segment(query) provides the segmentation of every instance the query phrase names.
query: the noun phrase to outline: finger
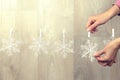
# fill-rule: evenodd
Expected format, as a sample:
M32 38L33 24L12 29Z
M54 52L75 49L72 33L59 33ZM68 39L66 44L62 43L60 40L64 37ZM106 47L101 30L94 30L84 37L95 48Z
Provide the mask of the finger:
M108 62L104 62L98 61L99 64L103 66L107 66Z
M98 22L94 22L93 24L89 26L88 30L90 31L94 31L95 27L96 29L98 25L99 27L99 23Z
M117 54L118 53L116 52L115 52L116 54L115 53L113 60L115 64L117 60L116 58Z
M111 58L105 55L106 56L101 57L97 57L97 60L103 62L108 62L106 63L110 64L112 60L114 64L116 62L112 59L111 61Z
M98 31L95 27L92 31L89 32L94 33Z
M114 59L110 61L112 62L108 63L108 66L112 66L113 63L116 63L115 59L116 61L116 55L118 54L115 54L113 58ZM116 52L115 51L115 53L116 53Z
M116 63L116 59L112 62Z
M97 57L97 60L102 62L106 62L109 61L109 58L105 57Z
M104 55L104 51L102 50L97 52L94 54L94 57L100 57L103 53Z
M116 63L116 59L115 60L114 58L113 63Z
M92 34L96 32L94 31L90 31Z
M109 66L113 66L111 65L115 62L113 60L111 61L106 65Z
M116 63L116 58L114 58L113 61L113 63Z
M116 61L113 62L116 63Z
M92 34L96 32L97 31L93 30L89 32L93 33Z
M86 25L87 28L89 28L89 26L90 26L96 21L94 20L89 19Z
M99 30L95 28L94 27L93 31L96 32Z
M113 62L109 63L111 64L107 64L107 66L112 66Z

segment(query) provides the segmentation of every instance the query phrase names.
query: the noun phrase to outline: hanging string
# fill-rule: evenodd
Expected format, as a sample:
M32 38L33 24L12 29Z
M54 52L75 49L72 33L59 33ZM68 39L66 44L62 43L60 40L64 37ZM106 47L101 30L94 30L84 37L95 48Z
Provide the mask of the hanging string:
M90 30L88 33L88 38L92 37L90 35Z
M115 37L115 30L116 29L112 28L112 39L116 38Z

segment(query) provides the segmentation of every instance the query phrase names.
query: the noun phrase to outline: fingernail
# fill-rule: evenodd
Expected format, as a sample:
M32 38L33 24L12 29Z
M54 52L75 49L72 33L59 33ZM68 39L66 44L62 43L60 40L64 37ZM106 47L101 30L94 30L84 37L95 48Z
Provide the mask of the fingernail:
M97 57L97 54L95 53L92 55L95 57Z
M88 27L87 31L89 32L90 30Z
M93 56L96 56L96 54L93 54Z

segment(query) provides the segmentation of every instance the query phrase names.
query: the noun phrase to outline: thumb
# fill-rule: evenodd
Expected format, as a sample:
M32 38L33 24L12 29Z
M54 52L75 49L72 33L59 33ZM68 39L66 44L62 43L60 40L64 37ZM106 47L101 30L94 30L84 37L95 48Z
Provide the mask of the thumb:
M103 53L104 55L104 51L103 50L96 52L94 55L94 57L98 57L102 55Z
M91 31L95 30L96 28L99 24L98 22L94 22L91 26L89 26L88 30Z
M97 57L97 60L100 61L105 62L109 61L109 58L105 57Z

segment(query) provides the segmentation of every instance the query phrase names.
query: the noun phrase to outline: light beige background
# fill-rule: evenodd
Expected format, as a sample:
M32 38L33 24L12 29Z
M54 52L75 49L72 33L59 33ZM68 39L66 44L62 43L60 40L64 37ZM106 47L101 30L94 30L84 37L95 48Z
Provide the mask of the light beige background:
M7 50L0 52L0 80L73 80L73 54L66 52L69 54L64 59L63 54L61 51L57 52L56 51L57 47L61 45L55 46L55 43L58 43L61 39L62 41L62 34L64 29L65 31L65 43L67 43L70 41L74 42L73 41L73 10L74 4L73 0L0 0L0 40L5 39L9 40L9 32L12 27L15 29L15 40L17 40L21 41L20 49L20 53L16 53L10 56L8 56ZM29 46L33 44L33 38L38 38L39 36L39 32L40 28L42 32L42 35L44 38L45 43L49 43L49 44L45 50L42 52L38 52L41 54L38 56L36 56L36 51L29 50ZM2 48L2 42L0 42L0 48ZM44 52L45 51L49 52L47 53L49 54L44 54ZM73 44L71 44L71 47L73 47ZM45 48L46 48L46 47L42 47Z
M3 45L2 40L4 39L9 40L9 36L10 34L9 32L12 27L15 29L14 39L17 40L21 41L21 45L19 47L20 53L14 53L12 54L14 55L8 56L7 50L1 51L0 54L0 80L119 80L120 76L120 62L119 58L120 54L118 54L117 63L111 67L103 67L98 64L96 60L95 59L92 63L89 58L81 58L81 53L82 55L83 51L80 46L84 44L87 39L87 32L85 28L85 25L89 16L93 15L98 14L105 11L112 6L112 4L116 1L114 0L80 0L0 0L0 50L3 46L1 45ZM120 35L120 31L119 24L120 18L117 16L111 20L106 24L100 27L98 32L96 34L92 35L91 40L92 41L98 44L98 50L102 49L105 45L101 41L106 40L110 38L111 34L111 29L115 27L115 37L119 37ZM36 50L32 51L29 47L33 42L33 38L38 38L40 29L41 29L44 42L42 43L49 43L48 48L44 47L45 51L40 51L38 56L36 56L37 51ZM59 45L54 45L57 43L63 38L62 33L64 29L66 34L65 39L67 44L70 41L74 42L67 48L73 49L74 47L74 54L69 53L69 49L65 49L68 54L67 55L65 59L62 52L63 51L57 51ZM44 54L47 50L48 54Z

